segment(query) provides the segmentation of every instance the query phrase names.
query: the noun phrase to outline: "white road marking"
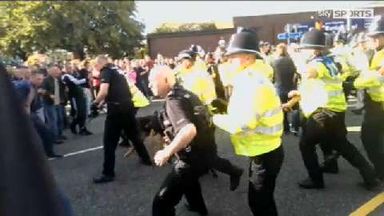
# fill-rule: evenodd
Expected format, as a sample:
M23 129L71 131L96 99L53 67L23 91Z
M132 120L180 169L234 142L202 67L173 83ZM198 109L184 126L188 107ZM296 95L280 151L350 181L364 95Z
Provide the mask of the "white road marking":
M348 128L347 126L347 131L350 132L360 132L361 130L361 126L349 126Z
M74 152L73 152L66 154L63 156L64 158L76 155L81 154L92 151L95 151L103 148L103 146L97 146L99 147L90 148ZM47 160L54 160L57 158L50 158Z

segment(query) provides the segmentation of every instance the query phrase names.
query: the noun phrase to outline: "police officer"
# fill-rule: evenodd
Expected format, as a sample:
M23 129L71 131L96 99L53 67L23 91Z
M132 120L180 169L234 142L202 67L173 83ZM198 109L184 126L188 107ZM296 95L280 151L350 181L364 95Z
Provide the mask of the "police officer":
M214 139L209 132L209 116L206 107L195 94L183 88L179 85L175 85L175 79L171 70L165 66L159 66L151 70L149 77L149 85L155 96L165 98L165 111L167 118L171 125L173 139L167 140L168 144L164 149L157 152L154 158L156 165L163 166L175 154L177 159L172 170L168 175L162 184L153 201L152 216L170 216L175 215L175 211L174 207L181 199L184 194L186 198L189 210L197 212L201 215L207 215L207 209L202 196L200 184L198 180L200 176L208 171L215 152L214 144Z
M342 32L339 32L335 35L334 40L334 48L331 49L331 55L333 56L335 61L339 63L341 67L341 78L343 81L343 90L347 100L352 90L351 86L353 86L348 83L353 83L353 80L357 77L358 73L357 69L352 62L353 60L353 54L352 56L353 51L351 47L347 46L346 47L347 39L347 34Z
M369 47L368 44L368 37L366 32L361 32L356 35L353 46L354 46L353 51L353 60L352 62L355 66L360 74L369 70L369 66L374 54L374 50ZM364 102L365 90L363 89L358 89L356 94L357 100L355 106L353 110L350 110L354 113L358 115L362 114L362 112L364 108Z
M119 73L117 68L111 64L108 63L107 57L101 55L96 58L95 69L100 71L101 82L100 89L97 96L92 106L94 110L104 99L107 104L108 111L107 112L107 116L105 122L105 128L103 141L104 143L104 161L102 175L93 179L94 183L103 183L113 181L115 176L114 168L115 162L115 152L122 129L123 129L134 146L141 160L144 165L152 165L151 161L146 149L142 141L139 137L139 133L137 123L134 114L134 107L132 101L132 97L126 80L123 75Z
M201 102L206 105L210 113L215 112L219 112L219 110L224 109L222 104L216 99L216 92L214 87L214 83L212 77L204 70L205 66L203 67L195 63L194 57L195 53L189 50L184 50L180 52L179 57L181 60L181 70L180 70L178 83L186 89L197 95ZM235 166L229 161L215 154L213 157L213 161L212 168L226 174L230 176L230 190L235 190L239 184L240 178L243 172L243 170ZM214 137L215 129L213 124L211 124L209 132L213 138L212 142L217 150ZM219 103L212 103L217 102Z
M283 132L283 115L279 98L273 85L264 69L271 67L257 61L258 45L258 40L256 34L250 30L240 28L237 33L233 35L229 43L227 53L230 62L236 70L236 75L233 81L233 91L228 104L227 114L221 115L213 115L213 123L231 134L231 139L236 154L249 157L249 176L248 203L253 214L259 216L269 216L278 215L274 199L274 192L276 179L281 168L284 156L281 137Z
M199 63L196 59L197 54L193 51L189 50L184 50L179 53L178 57L180 60L180 65L176 69L176 74L177 82L181 85L186 89L192 92L198 96L203 103L207 105L211 103L217 96L216 94L214 82L211 76L207 73L207 68L204 62Z
M332 148L336 150L349 162L358 169L364 180L363 186L370 190L378 185L372 168L366 160L356 148L346 138L347 132L344 120L345 116L346 104L345 96L342 89L342 80L334 61L330 58L324 55L325 43L325 34L317 29L313 29L303 35L301 43L301 52L304 58L308 59L307 69L299 91L291 92L289 96L296 96L301 99L301 107L306 118L303 128L303 133L300 139L300 148L303 160L309 174L309 178L299 182L299 187L307 189L315 189L324 188L323 174L318 163L315 146L320 142L329 144Z
M382 16L381 18L373 22L369 29L368 35L373 41L375 52L370 64L369 71L361 73L361 75L354 81L354 86L359 89L366 89L366 92L364 104L364 109L365 109L361 133L361 139L367 153L368 157L374 166L378 178L384 181L384 101L384 19Z

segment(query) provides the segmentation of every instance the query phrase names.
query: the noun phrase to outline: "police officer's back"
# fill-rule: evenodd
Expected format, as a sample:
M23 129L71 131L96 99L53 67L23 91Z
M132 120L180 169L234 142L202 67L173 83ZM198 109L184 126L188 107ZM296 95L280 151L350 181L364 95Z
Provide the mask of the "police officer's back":
M102 175L94 179L94 183L103 183L113 181L115 174L114 170L115 160L115 150L120 137L121 131L123 130L132 142L143 164L148 165L152 165L146 149L142 141L139 137L139 133L136 120L134 115L134 111L132 99L128 84L123 75L112 65L108 63L108 59L104 56L98 56L96 59L95 69L101 71L101 83L99 92L93 104L93 107L97 107L101 101L105 100L108 106L107 116L105 121L104 142L104 158L103 171Z

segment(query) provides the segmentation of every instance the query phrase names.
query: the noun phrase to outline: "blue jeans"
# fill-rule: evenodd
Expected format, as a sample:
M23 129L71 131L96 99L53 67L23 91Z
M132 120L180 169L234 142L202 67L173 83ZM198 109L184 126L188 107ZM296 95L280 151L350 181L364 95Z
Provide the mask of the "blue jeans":
M55 139L58 139L62 134L62 133L64 126L64 107L61 105L52 105L44 104L44 109L47 127L52 128L53 133L54 131Z
M36 113L31 113L30 117L32 121L33 125L37 132L42 142L46 155L50 155L54 154L53 149L54 135L52 131L47 126L38 116Z

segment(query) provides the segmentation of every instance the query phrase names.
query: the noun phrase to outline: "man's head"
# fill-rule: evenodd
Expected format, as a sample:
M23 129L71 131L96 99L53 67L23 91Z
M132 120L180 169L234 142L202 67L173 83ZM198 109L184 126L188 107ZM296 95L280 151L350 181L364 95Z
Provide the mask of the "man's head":
M374 49L382 49L384 46L384 17L379 17L373 21L370 26L368 30L368 35L371 39L371 43Z
M44 73L42 71L38 70L34 71L33 70L31 77L31 81L32 85L36 87L40 87L42 84L44 80Z
M261 42L259 45L260 52L264 54L269 54L271 51L271 46L269 42Z
M316 29L311 29L311 30L305 33L301 39L300 44L300 52L303 57L307 59L312 57L313 56L317 56L322 54L326 49L326 38L325 33L321 31Z
M29 80L31 76L31 71L28 67L22 66L18 66L14 71L13 73L14 77L18 79L22 79Z
M255 62L257 53L259 52L259 48L258 44L259 44L257 36L255 32L249 29L239 28L236 34L233 34L229 43L226 55L228 56L228 60L233 66L237 68L241 67L245 67Z
M194 51L188 50L183 50L179 53L178 58L179 60L180 58L180 63L182 67L187 69L192 67L194 63L194 55L195 55Z
M100 55L96 57L95 62L94 68L98 71L100 71L107 63L108 65L108 59L109 61L108 57L107 57L104 55Z
M158 96L163 98L166 97L169 92L175 84L175 77L173 71L167 66L155 66L150 72L148 79L149 81L149 87L152 91L155 96Z
M56 65L53 65L49 67L48 70L48 74L53 77L55 78L59 78L60 77L62 72L61 72L60 68Z

